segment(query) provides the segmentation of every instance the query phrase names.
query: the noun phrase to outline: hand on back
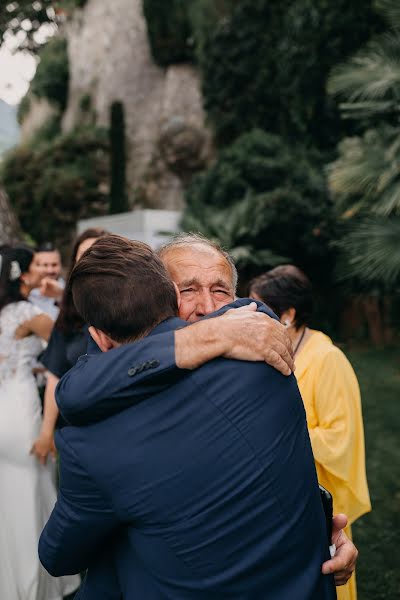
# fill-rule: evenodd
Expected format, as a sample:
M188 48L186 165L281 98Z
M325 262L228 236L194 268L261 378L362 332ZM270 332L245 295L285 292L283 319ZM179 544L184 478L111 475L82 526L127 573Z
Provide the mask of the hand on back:
M257 303L252 303L245 306L228 311L217 319L223 328L223 334L227 342L227 348L224 354L226 358L254 361L264 361L285 375L290 375L294 370L293 352L292 345L285 328L280 322L257 310Z

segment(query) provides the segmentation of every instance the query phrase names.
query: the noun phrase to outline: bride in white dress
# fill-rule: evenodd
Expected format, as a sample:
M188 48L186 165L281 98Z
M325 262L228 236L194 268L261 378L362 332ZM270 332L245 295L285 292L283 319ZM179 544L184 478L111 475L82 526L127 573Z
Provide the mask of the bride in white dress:
M32 263L33 253L25 248L1 247L0 252L0 600L62 600L63 596L73 593L79 586L79 576L53 578L40 565L37 549L40 534L57 500L54 482L53 464L41 465L30 453L34 440L38 437L41 424L41 405L32 371L32 364L42 349L41 338L48 339L53 324L50 318L25 300L32 289L38 286L41 275ZM16 329L27 320L33 334L18 341L15 337Z

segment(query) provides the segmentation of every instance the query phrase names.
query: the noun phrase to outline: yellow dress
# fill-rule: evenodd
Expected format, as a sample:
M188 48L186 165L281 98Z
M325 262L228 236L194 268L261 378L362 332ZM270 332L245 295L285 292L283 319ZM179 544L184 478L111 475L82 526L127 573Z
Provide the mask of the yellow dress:
M349 362L341 350L334 346L330 338L321 332L312 330L310 336L296 358L296 376L305 407L308 427L319 482L333 494L334 514L345 513L349 520L349 525L345 530L347 535L351 538L350 524L371 509L365 466L364 436L360 392L356 376ZM337 588L337 600L357 600L355 578L354 574L347 585Z

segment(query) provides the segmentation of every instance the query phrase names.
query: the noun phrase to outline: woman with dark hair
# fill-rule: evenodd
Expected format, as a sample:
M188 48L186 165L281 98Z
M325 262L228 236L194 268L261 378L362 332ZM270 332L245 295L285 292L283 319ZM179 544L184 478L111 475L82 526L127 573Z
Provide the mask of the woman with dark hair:
M77 577L57 579L50 577L40 564L37 549L40 533L53 508L56 498L51 467L41 467L30 454L31 445L40 430L41 420L41 405L32 369L33 363L42 350L42 340L48 340L54 322L26 299L32 289L38 286L43 275L33 262L33 253L29 248L4 246L0 250L0 483L0 513L2 518L0 540L0 598L24 600L61 600L64 595L72 592L79 586ZM16 330L23 323L27 324L32 334L22 339L16 339Z
M351 523L371 509L365 465L364 436L360 392L356 376L349 362L341 350L323 333L309 328L313 305L313 296L311 283L303 272L293 265L283 265L270 270L252 281L249 287L249 296L265 303L275 312L286 327L293 344L296 369L295 374L303 400L319 483L332 493L334 505L334 514L345 513L348 517L349 524L344 531L351 540ZM337 600L355 600L357 596L354 575L346 585L337 588Z
M63 295L60 312L56 321L46 350L41 357L41 362L47 370L47 380L44 399L44 410L42 426L39 436L35 441L32 447L32 452L42 465L46 463L48 455L55 457L56 453L54 442L54 430L60 415L55 401L55 389L59 380L76 362L80 355L85 354L89 337L87 327L75 308L70 290L67 285ZM75 264L86 250L99 238L107 234L105 230L97 228L90 228L79 235L74 243L67 280Z

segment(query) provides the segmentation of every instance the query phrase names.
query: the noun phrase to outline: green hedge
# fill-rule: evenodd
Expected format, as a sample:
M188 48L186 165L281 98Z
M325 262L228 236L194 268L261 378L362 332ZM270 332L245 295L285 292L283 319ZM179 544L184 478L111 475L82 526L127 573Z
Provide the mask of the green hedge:
M300 135L307 143L317 144L320 148L333 148L344 125L340 121L335 104L325 93L326 82L330 69L361 46L382 24L372 8L372 0L338 0L334 2L326 0L242 0L234 4L229 16L216 22L215 26L208 29L200 62L203 75L203 91L205 106L215 128L218 140L222 144L229 143L242 133L256 127L298 140Z
M267 250L276 255L286 258L302 267L314 279L322 283L330 278L334 257L330 242L335 235L333 208L326 191L320 155L307 153L302 146L289 147L282 137L265 133L259 129L240 136L231 147L223 150L214 166L193 181L186 194L187 206L183 223L184 229L196 229L221 241L237 254L237 248L246 249L247 263L242 259L244 269L260 262L252 259L252 254ZM274 263L264 262L264 269Z
M150 44L153 56L156 62L161 66L166 66L170 64L194 60L193 42L193 32L188 12L188 4L191 4L186 0L171 0L167 2L164 0L143 0L143 11L147 22L147 26Z
M101 130L81 129L66 135L60 135L49 141L42 139L41 143L21 146L7 156L2 166L2 181L20 220L22 227L37 243L50 239L56 240L62 248L68 245L78 219L107 213L108 204L109 157L107 133Z

